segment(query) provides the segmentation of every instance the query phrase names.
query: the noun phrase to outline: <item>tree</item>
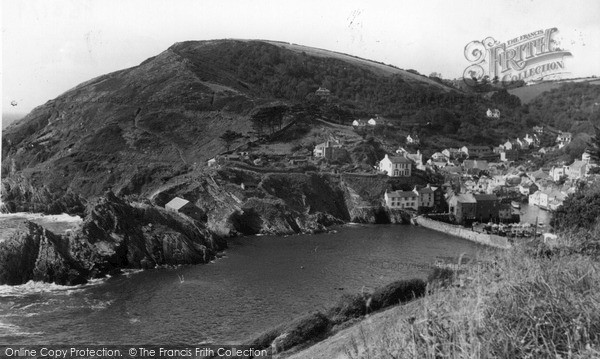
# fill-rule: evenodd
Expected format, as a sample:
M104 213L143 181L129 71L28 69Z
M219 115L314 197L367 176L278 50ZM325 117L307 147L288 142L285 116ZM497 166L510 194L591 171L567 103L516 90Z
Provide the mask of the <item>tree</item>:
M220 137L220 139L224 141L227 151L229 151L231 144L237 139L242 137L242 134L231 130L226 130Z
M594 125L595 132L595 136L591 138L588 142L590 155L591 160L596 163L600 163L600 127Z
M271 105L273 106L263 107L259 108L254 111L250 119L258 135L262 135L265 129L269 130L269 135L274 133L277 128L281 129L283 121L284 116L289 108L287 105Z

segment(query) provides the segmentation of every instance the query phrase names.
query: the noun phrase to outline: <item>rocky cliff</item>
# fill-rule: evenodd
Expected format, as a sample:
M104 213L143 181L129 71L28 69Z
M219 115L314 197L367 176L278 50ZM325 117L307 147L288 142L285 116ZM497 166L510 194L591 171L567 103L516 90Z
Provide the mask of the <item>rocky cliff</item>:
M34 223L25 221L19 224L19 229L8 239L0 243L0 284L21 284L31 280L71 285L85 283L88 279L118 273L125 268L153 268L160 265L194 264L205 263L213 259L218 252L226 247L226 242L208 231L202 223L177 213L173 213L150 204L128 203L109 192L104 196L87 205L83 223L80 230L62 235L55 234Z

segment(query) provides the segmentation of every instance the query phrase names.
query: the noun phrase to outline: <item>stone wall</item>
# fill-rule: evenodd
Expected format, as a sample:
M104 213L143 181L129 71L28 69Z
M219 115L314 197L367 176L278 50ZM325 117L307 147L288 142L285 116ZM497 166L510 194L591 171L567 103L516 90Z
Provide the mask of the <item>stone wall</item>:
M430 229L446 233L481 244L494 247L506 249L510 248L510 245L506 237L495 235L475 232L467 228L433 220L420 216L414 219L417 224Z

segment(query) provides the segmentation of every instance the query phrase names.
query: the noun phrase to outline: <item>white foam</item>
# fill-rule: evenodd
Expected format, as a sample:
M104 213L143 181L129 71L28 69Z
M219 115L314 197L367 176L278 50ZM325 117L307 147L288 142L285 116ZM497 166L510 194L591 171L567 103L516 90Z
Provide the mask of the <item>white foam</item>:
M98 285L104 281L104 279L91 279L85 284L73 286L57 285L59 284L33 281L30 281L24 284L12 286L10 285L0 285L0 297L26 296L27 295L52 292L68 295L84 289L94 285Z

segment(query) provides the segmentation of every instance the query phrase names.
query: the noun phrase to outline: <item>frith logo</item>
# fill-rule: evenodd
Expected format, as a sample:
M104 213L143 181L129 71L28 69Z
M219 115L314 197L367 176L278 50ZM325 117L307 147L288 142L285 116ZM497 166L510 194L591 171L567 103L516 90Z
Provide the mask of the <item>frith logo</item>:
M554 35L558 32L557 27L525 34L505 42L501 43L490 37L480 41L473 41L466 45L464 50L465 58L472 64L465 69L463 76L466 83L470 85L477 85L489 83L507 85L522 80L526 82L540 80L549 75L557 75L565 71L564 58L573 55L568 51L561 49L558 42L554 39Z

